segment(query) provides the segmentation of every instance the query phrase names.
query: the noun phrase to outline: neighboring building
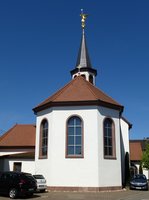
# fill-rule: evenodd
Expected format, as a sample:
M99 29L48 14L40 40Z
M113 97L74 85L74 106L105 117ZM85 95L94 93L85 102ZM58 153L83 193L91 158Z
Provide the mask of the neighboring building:
M35 135L36 129L35 125L28 124L23 125L21 124L17 124L14 126L4 134L0 137L0 171L22 171L31 173L35 173Z
M130 140L130 157L131 171L132 175L138 173L139 173L139 169L142 159L143 151L145 151L146 145L147 142L148 144L149 140L149 139L145 139L141 140ZM149 180L149 171L145 169L143 169L143 175L144 173Z
M42 173L46 178L49 189L54 190L91 190L96 191L110 189L120 189L125 181L125 155L127 151L129 154L129 130L131 127L130 123L122 117L124 107L95 86L95 80L97 73L96 69L92 68L86 44L84 29L84 25L82 23L82 38L76 66L71 72L72 80L61 89L34 108L33 110L37 117L36 124L36 140L35 159L36 173ZM86 19L86 15L82 13L82 21Z

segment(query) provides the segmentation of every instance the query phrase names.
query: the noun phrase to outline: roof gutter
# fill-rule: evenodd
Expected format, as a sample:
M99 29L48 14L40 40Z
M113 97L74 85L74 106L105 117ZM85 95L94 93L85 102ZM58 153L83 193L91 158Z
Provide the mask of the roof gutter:
M34 108L33 109L35 115L39 112L43 110L45 110L51 107L60 107L67 106L65 107L72 106L91 106L95 105L97 106L101 106L117 110L121 111L120 112L121 115L124 109L125 108L121 105L112 104L104 101L98 100L93 100L95 101L90 100L90 101L71 101L55 102L49 102L45 104L38 106Z

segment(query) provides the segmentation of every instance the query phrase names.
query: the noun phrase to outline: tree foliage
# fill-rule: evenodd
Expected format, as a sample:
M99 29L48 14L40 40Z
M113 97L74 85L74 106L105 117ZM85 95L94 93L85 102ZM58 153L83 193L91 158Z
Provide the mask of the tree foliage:
M149 144L146 144L146 149L143 153L142 159L142 163L143 167L149 170Z

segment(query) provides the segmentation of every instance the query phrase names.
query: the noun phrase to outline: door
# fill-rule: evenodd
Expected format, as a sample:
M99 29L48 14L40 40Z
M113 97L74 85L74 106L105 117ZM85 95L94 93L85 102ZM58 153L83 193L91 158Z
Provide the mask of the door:
M20 162L14 162L13 169L13 171L21 172L22 163Z

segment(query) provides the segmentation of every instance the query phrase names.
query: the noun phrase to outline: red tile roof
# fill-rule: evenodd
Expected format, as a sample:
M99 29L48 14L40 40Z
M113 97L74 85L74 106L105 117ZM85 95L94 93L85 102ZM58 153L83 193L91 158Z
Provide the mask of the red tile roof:
M16 147L20 146L25 147L34 147L35 145L35 135L36 129L35 125L29 124L17 124L14 126L3 135L0 138L0 147Z
M134 142L130 141L130 160L133 161L138 161L142 160L142 146L140 141L132 141Z
M123 110L123 106L107 95L99 89L89 82L85 80L82 76L79 76L72 80L66 85L61 89L54 94L38 105L38 106L33 109L35 113L37 112L53 106L72 106L83 105L81 106L90 105L100 105L117 109L122 111Z

